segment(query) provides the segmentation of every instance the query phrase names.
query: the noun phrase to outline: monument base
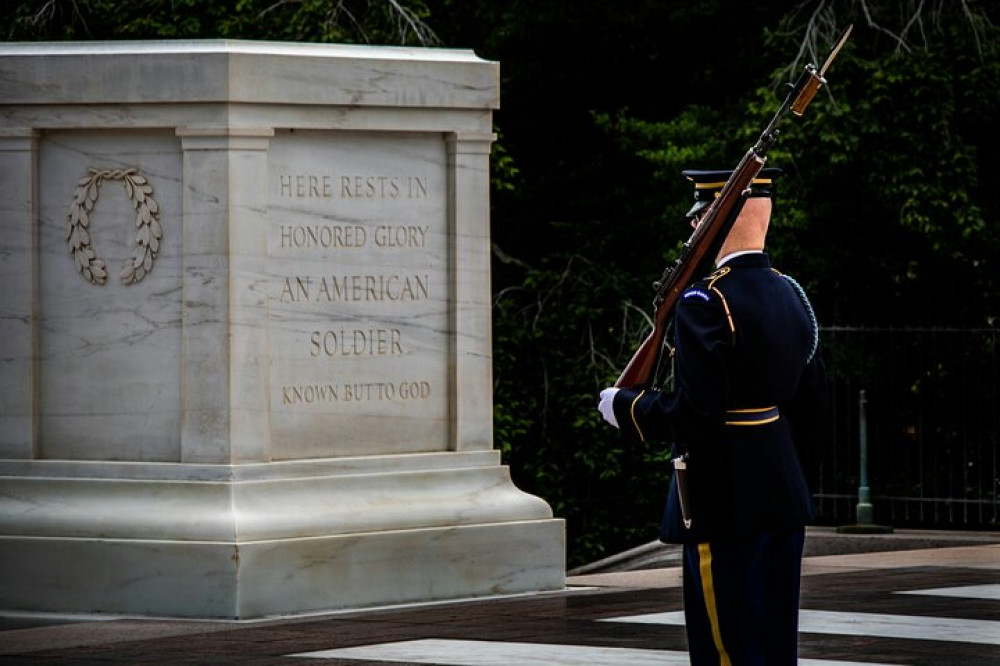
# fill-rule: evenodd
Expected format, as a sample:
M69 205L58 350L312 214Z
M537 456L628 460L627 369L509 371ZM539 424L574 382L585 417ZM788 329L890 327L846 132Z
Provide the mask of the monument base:
M38 461L1 463L5 496L0 502L0 610L19 612L99 613L221 619L246 619L411 602L560 589L564 586L564 527L543 501L515 489L495 452L425 454L239 466Z

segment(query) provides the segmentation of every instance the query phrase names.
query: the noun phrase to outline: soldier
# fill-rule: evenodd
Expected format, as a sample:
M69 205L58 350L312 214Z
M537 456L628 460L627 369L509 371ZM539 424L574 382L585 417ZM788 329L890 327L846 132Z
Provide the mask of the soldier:
M772 269L764 247L772 209L776 169L764 169L753 182L752 191L721 248L715 273L685 289L674 312L674 390L612 389L602 390L599 408L605 419L635 439L674 441L674 455L686 464L686 483L678 487L678 472L672 481L660 537L665 542L683 544L684 606L690 655L693 665L796 664L800 575L805 526L813 517L813 504L803 467L805 449L819 440L825 410L825 375L817 352L818 329L809 302L797 283ZM695 204L688 214L694 226L728 179L729 171L684 171L695 187Z

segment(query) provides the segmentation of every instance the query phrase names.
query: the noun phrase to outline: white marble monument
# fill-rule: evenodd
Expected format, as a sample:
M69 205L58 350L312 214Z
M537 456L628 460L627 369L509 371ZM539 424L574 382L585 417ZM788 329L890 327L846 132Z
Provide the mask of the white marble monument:
M498 105L498 66L466 51L220 41L0 44L0 576L0 611L242 618L561 588L564 582L564 528L545 502L516 489L492 444L488 173L493 111Z

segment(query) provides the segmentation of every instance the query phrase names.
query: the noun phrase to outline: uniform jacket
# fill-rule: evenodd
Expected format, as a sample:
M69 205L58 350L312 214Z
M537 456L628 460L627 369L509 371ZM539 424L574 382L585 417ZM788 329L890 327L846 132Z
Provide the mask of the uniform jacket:
M736 256L713 274L684 291L675 310L674 391L621 389L614 398L615 418L626 435L675 443L675 454L688 452L688 485L693 522L689 529L680 524L675 483L671 488L660 539L673 543L696 543L801 527L813 517L813 504L803 467L816 457L811 448L818 443L825 426L825 377L821 360L814 347L815 323L803 297L788 280L772 269L764 252Z

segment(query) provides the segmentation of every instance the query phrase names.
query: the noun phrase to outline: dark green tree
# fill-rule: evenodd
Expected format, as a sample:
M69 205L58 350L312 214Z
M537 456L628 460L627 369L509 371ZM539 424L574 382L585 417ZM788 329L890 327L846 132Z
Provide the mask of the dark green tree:
M595 413L596 392L615 378L644 333L649 286L689 233L681 218L691 193L679 175L684 168L734 166L785 97L783 87L809 59L818 59L847 24L856 23L855 34L829 74L830 84L800 121L789 121L770 161L785 170L770 248L779 267L807 283L824 324L996 326L998 314L996 257L1000 248L997 225L996 161L990 158L1000 97L996 29L986 8L970 3L808 3L817 13L741 15L740 27L713 20L710 32L672 16L672 34L711 38L712 50L694 46L679 55L664 44L650 44L641 65L622 50L568 48L566 30L558 38L561 53L578 54L584 74L615 70L630 83L601 80L597 97L585 81L538 56L498 56L511 78L505 94L515 97L497 117L511 137L505 144L519 170L516 190L495 199L497 302L495 311L497 434L522 485L550 500L568 520L572 563L592 559L653 538L666 487L665 446L623 444ZM652 12L637 20L648 27L662 24ZM605 15L597 21L612 35L616 20ZM656 66L665 60L678 64L670 73ZM513 93L534 80L533 94ZM727 2L706 9L722 17ZM590 53L603 59L591 69Z

